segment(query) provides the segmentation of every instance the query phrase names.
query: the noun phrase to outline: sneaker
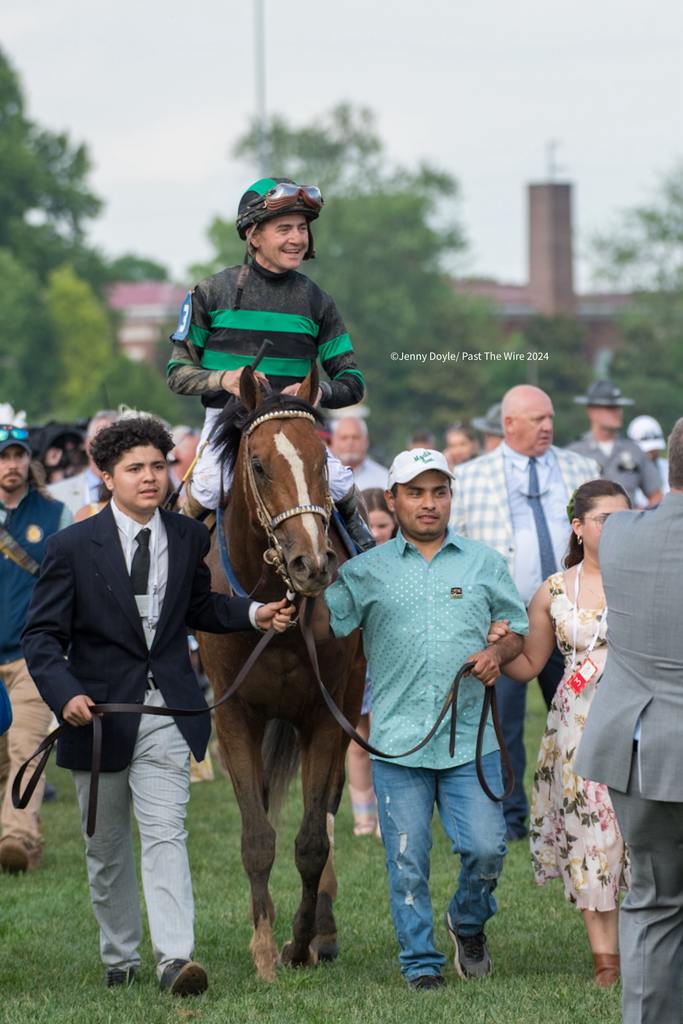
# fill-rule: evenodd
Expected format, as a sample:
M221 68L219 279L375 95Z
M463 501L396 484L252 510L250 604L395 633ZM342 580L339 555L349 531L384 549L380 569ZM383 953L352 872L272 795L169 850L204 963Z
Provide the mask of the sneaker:
M455 933L448 911L445 916L445 922L450 937L455 947L454 964L457 973L465 980L485 977L491 973L492 965L483 931L471 936L461 936Z
M107 968L105 975L105 984L107 988L124 987L129 987L133 982L137 973L137 966L131 965L125 968Z
M408 980L408 984L410 988L419 991L433 990L439 988L445 984L445 979L440 975L423 975Z

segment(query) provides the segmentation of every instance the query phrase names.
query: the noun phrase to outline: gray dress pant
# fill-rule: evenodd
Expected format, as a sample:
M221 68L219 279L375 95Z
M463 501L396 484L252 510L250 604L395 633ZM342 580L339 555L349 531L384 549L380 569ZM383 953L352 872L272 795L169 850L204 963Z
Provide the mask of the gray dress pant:
M90 771L73 771L82 819L91 902L100 931L100 954L105 967L139 966L142 926L134 857L131 807L137 821L141 846L141 875L150 931L159 977L169 959L192 959L194 906L186 842L185 818L189 794L189 749L173 719L143 714L131 764L121 772L104 772L100 775L96 830L90 839L85 834ZM147 690L145 704L164 706L160 690Z
M683 803L663 802L645 799L641 796L637 757L634 753L628 792L624 794L609 789L610 795L621 830L630 852L632 884L622 904L619 925L622 980L623 1024L681 1024L683 1015L682 994L683 948Z

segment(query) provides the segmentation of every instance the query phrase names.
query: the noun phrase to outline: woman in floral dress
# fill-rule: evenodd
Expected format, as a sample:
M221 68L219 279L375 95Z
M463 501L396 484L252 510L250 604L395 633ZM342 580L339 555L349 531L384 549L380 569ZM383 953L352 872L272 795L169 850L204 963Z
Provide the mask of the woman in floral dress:
M626 852L606 786L582 778L573 772L574 760L592 700L607 658L607 613L598 557L599 542L603 524L610 514L630 508L630 501L621 486L608 480L595 480L578 487L568 509L572 532L564 570L549 577L536 592L529 609L529 632L522 655L504 667L506 674L522 683L534 678L546 662L556 641L565 658L566 668L551 705L534 775L530 830L531 851L535 880L539 884L561 876L567 898L582 911L594 959L596 984L605 988L619 979L619 965L617 929L619 892L629 884Z

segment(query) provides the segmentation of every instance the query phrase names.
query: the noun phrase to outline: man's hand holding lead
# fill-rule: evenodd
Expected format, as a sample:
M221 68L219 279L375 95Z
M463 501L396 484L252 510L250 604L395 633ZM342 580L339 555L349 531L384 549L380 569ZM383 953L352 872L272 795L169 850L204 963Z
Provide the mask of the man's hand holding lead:
M295 612L295 606L289 603L285 597L281 601L265 604L258 608L255 617L258 627L263 630L274 628L276 632L284 632L289 626L293 625L292 618Z

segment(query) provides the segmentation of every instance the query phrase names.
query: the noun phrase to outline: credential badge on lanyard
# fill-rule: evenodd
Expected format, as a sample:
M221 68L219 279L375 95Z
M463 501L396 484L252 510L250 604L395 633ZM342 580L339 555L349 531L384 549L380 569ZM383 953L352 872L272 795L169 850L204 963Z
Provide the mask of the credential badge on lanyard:
M567 685L576 695L580 694L585 687L599 672L598 668L590 656L598 640L602 625L607 615L607 605L597 617L595 632L587 649L585 658L577 668L578 611L578 601L580 585L580 579L583 567L582 561L577 567L575 578L573 613L573 633L572 674L567 680Z

